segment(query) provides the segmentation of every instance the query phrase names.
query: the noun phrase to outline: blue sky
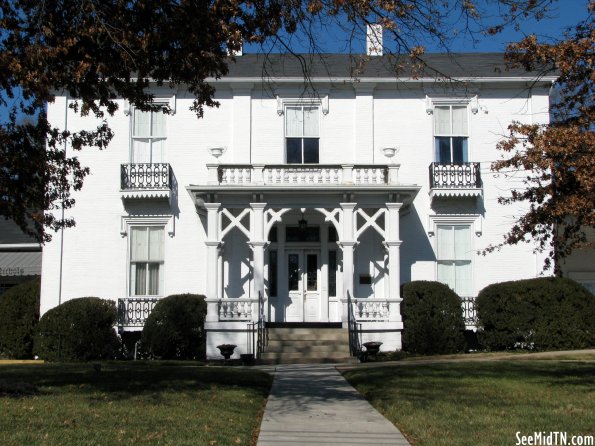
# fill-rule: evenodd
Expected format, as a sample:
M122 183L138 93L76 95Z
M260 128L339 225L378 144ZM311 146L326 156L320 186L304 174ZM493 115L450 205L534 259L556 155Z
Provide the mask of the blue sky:
M554 2L547 17L539 21L531 20L524 22L519 30L509 27L503 32L494 36L483 37L476 35L479 40L476 44L472 43L468 35L461 34L453 40L449 46L450 50L454 52L503 52L508 43L521 40L525 35L534 34L545 40L562 38L564 30L587 17L587 6L588 0L559 0ZM336 24L323 29L319 28L315 30L318 44L325 53L365 53L365 36L363 30L357 30L353 38ZM294 36L292 40L293 50L297 52L309 52L308 42L303 40L298 36ZM436 42L428 41L422 41L427 52L443 52L444 48L440 47ZM486 14L495 18L498 14L495 4L495 0L485 0L485 2L492 5L485 10ZM246 53L259 52L263 50L258 45L246 45L244 49ZM458 27L457 18L453 18L450 29L454 35ZM389 34L385 33L385 44L390 47ZM273 52L282 52L277 49Z

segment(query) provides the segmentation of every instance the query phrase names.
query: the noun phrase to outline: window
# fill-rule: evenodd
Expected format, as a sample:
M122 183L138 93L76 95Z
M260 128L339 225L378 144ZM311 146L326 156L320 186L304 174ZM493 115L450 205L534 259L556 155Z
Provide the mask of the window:
M315 163L319 163L319 106L292 106L286 106L285 113L286 158L286 162L290 164Z
M166 141L166 114L160 111L154 112L145 112L134 108L133 115L131 163L164 163L166 159L165 157Z
M154 296L163 294L164 227L150 226L136 226L130 228L130 237L131 241L130 254L130 296Z
M437 275L438 281L447 285L456 292L460 297L472 296L472 265L471 258L472 254L471 241L471 225L437 225Z
M467 106L453 105L442 105L434 107L435 157L437 162L459 164L468 162L468 137Z

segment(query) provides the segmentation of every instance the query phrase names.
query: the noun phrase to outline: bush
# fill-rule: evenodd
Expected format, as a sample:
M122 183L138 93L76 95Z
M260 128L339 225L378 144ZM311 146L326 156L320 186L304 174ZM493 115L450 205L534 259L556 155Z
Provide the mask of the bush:
M143 329L141 342L144 350L148 351L153 356L160 359L203 359L205 355L205 340L204 323L206 315L206 305L204 296L189 294L181 294L179 295L172 295L160 300L153 309L147 320Z
M438 354L453 353L463 351L465 346L464 332L465 328L462 311L461 300L458 295L447 286L439 282L423 281L415 281L402 285L402 313L404 325L403 338L403 349L409 353L430 354Z
M36 279L13 287L0 294L0 358L25 359L32 359L33 341L35 332L39 319L40 280Z
M595 297L581 285L569 279L551 277L507 282L490 285L480 292L477 299L478 318L481 329L479 335L481 344L491 350L501 350L519 348L525 348L541 350L552 349L577 349L595 346Z
M115 302L94 297L85 297L68 301L50 310L42 316L38 326L38 333L35 339L34 351L40 358L51 361L72 361L83 360L112 359L116 356L120 346L120 342L114 327L117 317Z

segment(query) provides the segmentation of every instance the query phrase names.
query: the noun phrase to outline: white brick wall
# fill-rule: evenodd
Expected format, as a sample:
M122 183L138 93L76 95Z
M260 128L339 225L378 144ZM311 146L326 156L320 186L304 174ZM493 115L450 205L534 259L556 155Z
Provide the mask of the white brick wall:
M228 151L218 160L222 163L282 163L284 159L283 146L283 116L278 116L276 99L265 95L258 85L249 90L247 86L231 86L222 81L217 84L220 108L205 109L204 118L199 120L188 110L192 99L178 91L176 114L168 117L167 160L171 165L178 184L178 193L171 211L175 220L175 235L165 239L165 295L180 292L205 293L206 255L204 227L185 188L188 184L207 184L207 164L215 161L207 151L208 147L225 146ZM434 239L428 237L429 215L435 212L430 208L428 166L433 160L432 117L425 112L425 89L419 84L410 84L405 87L394 84L369 90L343 85L329 89L329 114L321 117L321 163L387 163L381 148L396 146L400 148L393 162L401 164L400 179L403 184L423 186L412 206L401 218L401 280L435 280ZM74 194L77 206L66 214L75 217L76 227L64 231L62 258L60 232L44 247L41 312L45 312L62 301L83 296L96 296L115 299L127 296L127 238L120 235L121 217L127 213L144 214L154 212L160 205L148 201L124 206L120 192L120 164L129 161L129 119L121 109L108 120L116 135L107 150L86 149L78 154L82 163L92 168L82 190ZM480 161L484 187L482 236L473 236L474 248L478 250L499 242L512 223L514 216L522 212L521 206L503 207L497 204L498 196L518 184L518 179L495 178L489 171L489 163L500 156L494 146L512 119L537 122L547 120L547 89L535 89L528 100L522 86L500 87L493 85L480 85L479 102L488 111L470 114L470 161ZM542 259L532 253L530 244L526 246L508 247L500 252L474 258L474 288L476 293L487 284L507 280L534 277L541 271ZM58 126L63 126L66 106L64 97L58 97L48 108L48 117ZM75 130L92 126L94 119L77 116L68 111L68 129ZM295 85L295 95L300 95L300 85ZM167 206L161 205L163 213L169 212ZM62 264L62 279L60 288L60 264Z

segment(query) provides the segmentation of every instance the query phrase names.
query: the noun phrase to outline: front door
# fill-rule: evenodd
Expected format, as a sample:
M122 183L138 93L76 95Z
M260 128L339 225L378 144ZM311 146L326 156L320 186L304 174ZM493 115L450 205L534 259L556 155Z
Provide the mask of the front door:
M307 250L293 250L287 252L286 262L287 268L287 280L288 298L286 308L286 316L285 320L288 322L318 322L320 319L320 260L319 251Z

